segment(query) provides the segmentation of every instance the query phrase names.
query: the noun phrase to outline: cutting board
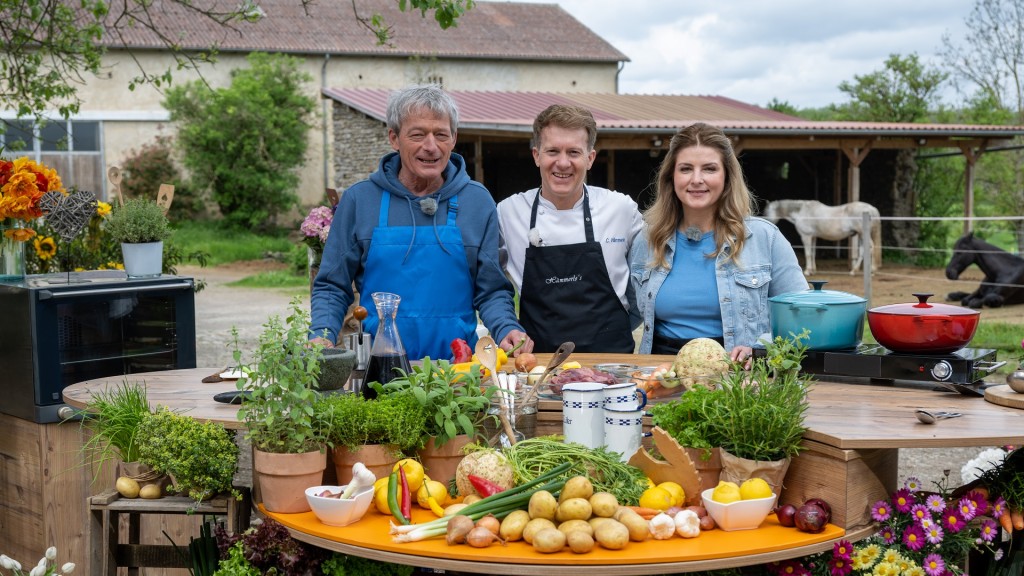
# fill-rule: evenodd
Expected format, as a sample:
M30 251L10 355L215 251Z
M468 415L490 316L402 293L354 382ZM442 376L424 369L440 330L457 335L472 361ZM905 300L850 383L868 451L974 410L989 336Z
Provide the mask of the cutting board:
M1024 394L1018 393L1014 391L1007 385L1000 385L987 388L985 391L985 400L992 403L1003 406L1020 409L1024 409Z

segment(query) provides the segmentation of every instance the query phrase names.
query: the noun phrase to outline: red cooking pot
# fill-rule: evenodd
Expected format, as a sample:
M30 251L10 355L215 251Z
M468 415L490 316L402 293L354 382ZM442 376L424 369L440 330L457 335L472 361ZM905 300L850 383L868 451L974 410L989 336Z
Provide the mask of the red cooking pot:
M878 343L893 352L910 353L948 354L961 349L970 342L978 325L980 313L971 309L953 305L928 303L927 299L934 294L913 294L920 302L887 305L869 309L867 315L870 331Z

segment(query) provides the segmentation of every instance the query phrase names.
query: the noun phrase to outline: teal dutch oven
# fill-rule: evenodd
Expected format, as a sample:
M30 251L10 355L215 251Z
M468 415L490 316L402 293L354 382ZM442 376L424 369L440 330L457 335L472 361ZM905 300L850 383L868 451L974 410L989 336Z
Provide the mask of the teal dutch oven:
M811 281L812 288L804 291L786 293L769 298L770 306L772 337L792 338L792 334L799 334L806 328L810 332L807 344L809 350L840 350L856 348L861 342L864 326L867 302L864 298L845 292L821 289L827 281Z

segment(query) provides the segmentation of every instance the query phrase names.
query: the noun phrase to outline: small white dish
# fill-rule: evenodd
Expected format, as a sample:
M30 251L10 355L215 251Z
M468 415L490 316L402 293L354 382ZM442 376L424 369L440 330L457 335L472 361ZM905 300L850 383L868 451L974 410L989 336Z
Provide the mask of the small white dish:
M725 504L712 500L713 487L702 491L702 498L704 506L718 528L727 531L757 529L772 509L777 497L776 493L767 498L741 500Z
M366 486L358 490L352 498L346 499L335 497L323 497L318 495L326 491L336 494L342 493L347 486L337 486L323 485L307 488L305 492L306 498L313 512L322 523L331 526L346 526L360 520L367 511L373 499L373 486Z
M229 367L227 370L219 374L219 377L224 380L236 380L242 377L243 375L242 371L237 367Z

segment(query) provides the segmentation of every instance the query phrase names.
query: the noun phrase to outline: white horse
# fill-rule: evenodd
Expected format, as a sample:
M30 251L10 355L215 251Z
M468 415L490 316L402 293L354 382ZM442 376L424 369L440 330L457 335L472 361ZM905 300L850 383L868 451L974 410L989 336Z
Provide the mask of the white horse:
M879 213L878 209L871 205L863 202L854 202L832 207L814 200L778 200L767 204L762 217L776 224L779 219L786 219L794 225L802 240L805 257L804 273L809 276L816 272L815 255L816 239L821 238L832 241L842 240L856 234L861 240L861 248L853 262L850 273L852 276L862 264L864 252L870 242L872 249L872 272L877 270L881 263L881 239ZM863 230L863 213L867 213L871 216L870 231Z

